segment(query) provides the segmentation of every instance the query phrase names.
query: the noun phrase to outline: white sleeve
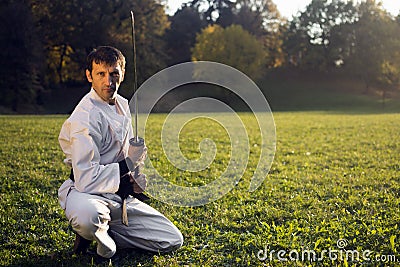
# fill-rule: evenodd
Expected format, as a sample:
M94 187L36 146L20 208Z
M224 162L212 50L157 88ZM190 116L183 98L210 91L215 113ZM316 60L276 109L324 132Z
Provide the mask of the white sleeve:
M80 121L71 121L70 130L71 153L72 165L74 173L75 182L74 185L78 191L92 194L111 193L115 193L118 189L120 181L119 163L112 163L105 165L100 164L100 158L99 147L101 147L101 125L94 120L96 122L90 125Z

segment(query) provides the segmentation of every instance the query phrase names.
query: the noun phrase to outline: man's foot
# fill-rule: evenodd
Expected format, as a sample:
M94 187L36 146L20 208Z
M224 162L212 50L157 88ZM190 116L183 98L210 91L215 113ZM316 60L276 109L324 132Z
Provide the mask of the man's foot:
M76 234L76 236L73 248L73 252L76 254L86 254L87 250L89 247L92 241L85 239L78 234Z

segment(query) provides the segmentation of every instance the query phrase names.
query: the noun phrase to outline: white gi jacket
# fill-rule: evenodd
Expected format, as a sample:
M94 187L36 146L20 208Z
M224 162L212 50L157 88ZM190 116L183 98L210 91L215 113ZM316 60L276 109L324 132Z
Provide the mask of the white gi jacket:
M131 116L129 108L128 101L119 95L117 95L115 106L117 110L118 115L109 104L100 98L92 87L90 92L84 96L68 119L63 124L59 137L59 143L66 157L64 162L73 168L75 183L70 179L66 180L61 186L58 191L59 202L62 208L65 209L67 195L72 187L81 192L92 194L96 194L115 193L118 189L120 181L120 174L118 162L126 158L127 153L129 146L129 140L133 134L131 120Z

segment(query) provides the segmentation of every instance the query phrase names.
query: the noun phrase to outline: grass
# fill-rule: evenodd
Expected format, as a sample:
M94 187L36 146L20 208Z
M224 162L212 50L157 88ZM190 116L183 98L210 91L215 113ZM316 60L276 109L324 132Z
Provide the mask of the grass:
M347 114L316 112L283 112L274 114L277 133L277 148L275 158L269 174L260 188L253 192L247 190L258 161L252 156L243 177L235 188L223 198L203 206L189 208L172 206L153 199L149 204L162 212L175 223L184 235L185 244L179 251L167 254L151 254L125 251L121 253L121 261L112 265L125 266L356 266L363 264L370 266L396 266L400 263L365 261L360 255L360 262L343 259L331 260L327 255L321 262L302 261L279 262L275 253L271 261L269 252L282 250L303 252L306 248L321 253L325 250L336 250L338 239L346 239L348 251L372 251L371 258L381 255L394 255L400 260L399 230L400 224L400 172L399 154L400 114ZM70 255L74 236L57 201L57 189L68 175L68 168L62 164L63 155L57 141L58 133L66 116L0 116L0 139L2 143L0 150L0 228L2 232L0 243L0 265L29 266L107 266L107 262L97 265L92 257ZM202 185L210 182L221 174L229 161L227 134L214 122L203 120L194 121L183 127L180 138L182 153L190 159L199 159L197 144L210 133L218 149L215 160L209 169L196 173L178 170L169 163L157 141L165 115L153 115L149 123L150 130L146 135L150 159L159 172L172 182L188 186ZM249 135L251 155L259 155L258 132L253 117L247 114L240 114L246 123ZM257 258L267 252L264 262ZM211 126L218 130L211 132Z

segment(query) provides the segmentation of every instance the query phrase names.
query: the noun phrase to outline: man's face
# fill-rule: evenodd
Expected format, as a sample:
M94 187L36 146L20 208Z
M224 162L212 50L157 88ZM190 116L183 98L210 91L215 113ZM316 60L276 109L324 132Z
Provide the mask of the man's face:
M98 64L94 62L92 64L92 71L90 74L89 70L86 70L86 74L88 81L92 83L92 87L101 98L108 103L112 105L115 101L115 98L119 87L123 79L124 74L122 70L120 64L116 63L112 65L107 65L103 63Z

